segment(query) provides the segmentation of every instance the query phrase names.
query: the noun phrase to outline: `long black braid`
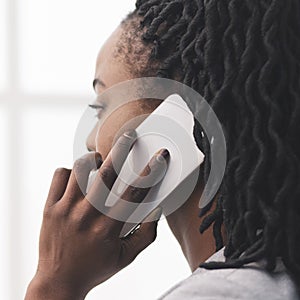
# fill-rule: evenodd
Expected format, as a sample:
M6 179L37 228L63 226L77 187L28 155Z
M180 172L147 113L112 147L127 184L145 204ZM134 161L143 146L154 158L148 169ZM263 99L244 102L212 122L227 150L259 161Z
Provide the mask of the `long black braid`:
M266 269L272 271L276 266L276 258L280 258L299 286L300 270L300 148L300 56L300 2L296 0L137 0L136 9L127 19L142 18L143 45L151 45L150 61L160 63L156 76L179 80L203 95L219 118L224 130L227 146L227 165L224 178L218 193L216 210L205 217L200 229L202 233L212 224L217 250L224 246L220 226L225 225L228 240L225 249L226 263L214 262L202 264L204 268L216 268L237 267L262 259L266 260ZM204 179L206 183L210 169L210 144L207 138L201 135L201 126L195 122L194 135L198 146L205 153L204 170ZM200 212L200 216L204 215L212 206L208 206Z

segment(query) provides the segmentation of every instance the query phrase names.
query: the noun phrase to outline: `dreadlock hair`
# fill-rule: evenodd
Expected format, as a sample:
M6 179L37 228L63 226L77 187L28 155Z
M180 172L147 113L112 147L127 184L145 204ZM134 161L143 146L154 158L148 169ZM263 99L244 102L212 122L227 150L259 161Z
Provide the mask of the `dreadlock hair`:
M225 246L225 263L217 262L205 263L199 266L210 269L217 268L234 268L263 259L266 261L266 270L275 271L277 258L281 258L285 266L296 282L298 289L300 284L300 184L299 180L300 170L300 72L300 2L296 0L137 0L135 11L128 16L127 20L141 20L137 30L142 31L142 43L150 48L149 60L156 66L156 76L178 80L191 87L203 96L213 109L222 124L227 144L227 164L222 184L219 188L216 209L203 219L200 229L201 234L212 225L218 251L223 245L221 226L225 225L228 240ZM210 167L210 142L201 132L201 127L196 121L194 131L195 140L198 146L205 155L204 168L204 182L208 178ZM210 210L210 205L199 212L200 217Z

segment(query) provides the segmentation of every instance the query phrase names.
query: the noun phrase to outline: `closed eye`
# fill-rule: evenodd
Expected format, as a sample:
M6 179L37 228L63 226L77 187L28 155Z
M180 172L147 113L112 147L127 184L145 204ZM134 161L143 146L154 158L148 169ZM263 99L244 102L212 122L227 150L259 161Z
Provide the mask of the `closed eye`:
M96 111L96 113L95 118L96 116L99 120L101 118L101 114L105 108L105 106L100 104L92 104L88 106Z

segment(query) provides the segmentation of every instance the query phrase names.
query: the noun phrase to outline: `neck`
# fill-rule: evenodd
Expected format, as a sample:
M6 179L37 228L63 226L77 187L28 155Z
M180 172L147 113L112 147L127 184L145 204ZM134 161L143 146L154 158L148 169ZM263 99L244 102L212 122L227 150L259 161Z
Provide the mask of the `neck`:
M202 193L202 188L198 186L191 196L188 201L172 214L167 217L168 223L174 235L178 241L193 273L199 266L202 263L215 253L216 248L213 234L212 225L202 235L199 231L199 228L204 218L215 209L215 200L210 211L206 215L200 218L198 217L199 211L199 200Z

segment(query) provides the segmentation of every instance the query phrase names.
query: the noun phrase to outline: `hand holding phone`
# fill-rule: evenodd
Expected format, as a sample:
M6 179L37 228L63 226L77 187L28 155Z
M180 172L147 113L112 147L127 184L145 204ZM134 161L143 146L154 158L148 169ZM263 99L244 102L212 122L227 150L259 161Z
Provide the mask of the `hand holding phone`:
M154 211L135 234L124 239L120 238L120 232L123 226L124 222L109 217L93 207L87 199L100 203L105 203L110 190L118 176L112 162L112 152L118 159L117 165L122 166L135 140L134 135L124 134L117 142L103 163L99 153L89 153L75 162L72 170L58 169L54 175L45 207L40 237L39 252L39 261L37 271L28 288L25 299L84 299L86 295L91 289L109 278L132 262L136 256L155 240L157 223L161 213L160 209ZM148 174L150 168L156 176L162 177L166 171L168 152L163 150L155 154L141 175ZM147 191L128 185L122 196L126 202L138 203L143 200ZM146 177L140 176L135 185L152 186L155 180L154 176ZM83 192L87 188L88 175L94 168L98 169L97 175L87 194ZM124 212L122 205L117 204L112 209Z

